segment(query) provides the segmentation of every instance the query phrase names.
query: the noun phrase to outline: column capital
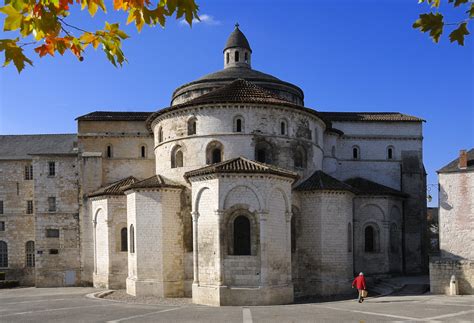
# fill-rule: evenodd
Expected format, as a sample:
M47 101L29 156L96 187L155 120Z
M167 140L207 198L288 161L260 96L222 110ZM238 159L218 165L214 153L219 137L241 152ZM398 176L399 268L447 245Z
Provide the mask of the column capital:
M224 215L225 211L221 209L217 209L214 211L215 215L216 215L220 217Z
M261 209L256 212L260 219L260 221L266 221L268 217L269 213L269 212L270 211Z
M198 221L199 215L200 215L199 212L195 211L193 211L191 212L192 220L194 221Z
M285 217L287 222L290 222L293 215L294 214L290 211L285 213Z

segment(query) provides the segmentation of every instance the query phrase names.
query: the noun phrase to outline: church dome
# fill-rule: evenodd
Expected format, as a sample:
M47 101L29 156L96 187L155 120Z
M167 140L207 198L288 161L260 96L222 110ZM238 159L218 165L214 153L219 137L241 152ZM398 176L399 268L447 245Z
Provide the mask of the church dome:
M203 76L194 81L190 82L179 87L174 91L172 96L171 105L177 105L185 103L207 93L229 84L238 79L249 81L277 95L290 103L303 106L304 104L304 92L297 86L273 76L251 68L252 51L249 43L246 37L236 24L235 28L228 38L224 50L224 69Z
M236 23L234 31L232 32L228 38L225 46L224 51L230 48L245 48L251 51L251 49L248 41L245 35L240 31L238 23L237 25Z

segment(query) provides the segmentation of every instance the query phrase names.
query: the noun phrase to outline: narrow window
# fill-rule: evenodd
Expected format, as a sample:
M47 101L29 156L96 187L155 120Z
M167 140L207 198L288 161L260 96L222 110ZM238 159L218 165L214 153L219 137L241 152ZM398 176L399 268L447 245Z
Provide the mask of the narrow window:
M106 154L107 158L112 158L113 154L112 146L110 145L108 145L106 149Z
M393 147L388 147L387 152L387 159L392 160L393 158Z
M286 135L287 133L287 126L285 121L281 121L280 126L280 134L282 135Z
M31 165L27 165L26 167L25 165L25 169L24 178L26 180L32 180L33 178L33 166Z
M27 203L26 214L33 214L33 202L32 200L28 200Z
M4 212L4 204L3 200L1 201L0 202L0 214L2 214L3 216Z
M347 232L347 248L348 252L352 252L352 227L351 223L348 223Z
M315 133L314 140L317 146L319 143L319 133L317 128L315 129L314 130L314 135Z
M392 223L390 227L390 248L392 253L398 253L399 242L398 237L397 228L396 224Z
M229 52L227 52L226 55L226 64L229 64L230 58Z
M5 231L5 222L4 221L0 221L0 231Z
M195 135L196 133L197 125L196 118L190 118L192 119L188 120L188 135Z
M146 147L142 145L140 148L140 154L141 158L146 158Z
M59 254L59 250L57 249L49 249L49 254L55 254L53 255Z
M213 150L212 155L212 164L221 162L221 150L218 148L217 148Z
M184 158L183 153L181 149L181 146L177 146L172 150L171 161L171 168L183 167L183 160Z
M233 230L234 228L233 236L234 234L234 255L251 255L250 227L250 223L249 219L245 216L238 216L234 221L234 225Z
M245 63L248 63L248 52L245 52L244 57Z
M260 149L258 150L257 151L257 161L264 163L266 162L266 150L264 149Z
M371 226L369 226L365 228L365 252L374 252L375 250L375 239L374 234L375 236L374 228Z
M235 62L239 62L239 53L237 50L235 53Z
M8 267L8 247L6 242L2 241L0 241L0 267Z
M296 148L296 149L294 157L294 166L297 168L304 168L306 165L306 153L303 147L300 146Z
M26 262L26 267L35 267L35 248L34 241L28 241L25 246Z
M120 233L121 237L121 249L119 249L123 252L128 251L128 239L127 228L125 227L123 228L122 228Z
M161 126L158 131L158 141L160 144L163 140L163 130Z
M336 147L334 146L332 146L331 151L331 156L334 157L336 156Z
M59 229L46 229L46 237L49 238L59 238Z
M48 161L48 176L55 176L56 172L55 167L55 163L54 161L50 161L49 163Z
M236 132L242 132L242 119L238 118L236 121Z
M48 211L51 212L56 212L56 198L54 197L48 197Z
M177 150L176 157L176 167L183 167L183 153L180 149L178 152Z
M135 244L134 235L135 237L134 232L134 227L132 223L130 226L130 253L134 253L135 251Z
M352 150L352 155L353 159L358 159L360 158L360 154L359 149L357 146L354 146Z

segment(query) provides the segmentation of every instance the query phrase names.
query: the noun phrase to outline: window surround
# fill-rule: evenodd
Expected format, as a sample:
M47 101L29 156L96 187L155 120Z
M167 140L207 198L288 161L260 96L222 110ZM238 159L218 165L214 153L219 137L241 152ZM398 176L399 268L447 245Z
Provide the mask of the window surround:
M230 209L225 212L228 214L224 217L227 218L226 225L227 230L228 234L226 234L227 240L226 238L227 248L224 250L227 250L227 256L235 257L256 256L259 254L260 243L259 238L259 224L254 213L253 213L248 210L248 206L244 205L235 205ZM234 220L240 216L244 216L249 220L250 224L250 255L234 255Z

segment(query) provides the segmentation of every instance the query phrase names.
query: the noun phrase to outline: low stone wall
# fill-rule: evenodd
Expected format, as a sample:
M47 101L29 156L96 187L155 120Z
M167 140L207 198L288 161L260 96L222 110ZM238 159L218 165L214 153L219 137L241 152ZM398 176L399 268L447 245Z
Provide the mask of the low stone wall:
M470 260L458 260L438 257L436 258L431 258L429 267L430 271L430 289L432 294L448 294L449 292L451 275L455 275L458 285L460 295L473 295L474 277L474 261Z

